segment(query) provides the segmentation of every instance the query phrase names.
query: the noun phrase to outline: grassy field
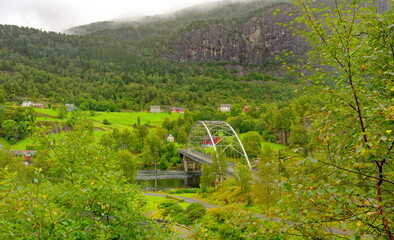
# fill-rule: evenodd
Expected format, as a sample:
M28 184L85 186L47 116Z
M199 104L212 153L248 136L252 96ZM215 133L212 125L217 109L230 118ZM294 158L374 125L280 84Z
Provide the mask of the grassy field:
M273 151L277 152L278 150L285 149L288 147L280 144L279 144L268 142L263 141L262 143L261 141L261 147L263 148L265 146L269 146Z
M103 120L106 119L110 122L109 128L129 128L136 124L139 116L141 124L147 124L151 126L160 126L164 119L176 120L182 115L178 113L159 113L137 112L94 112L94 116L88 117L95 122L95 126L99 126L102 127ZM56 110L50 109L34 109L38 112L48 116L41 116L37 118L38 120L59 121L65 121L57 118L58 114Z
M266 141L262 141L260 144L262 149L263 148L266 146L270 147L272 150L276 152L282 149L284 150L284 149L288 148L287 146L279 144L268 142ZM246 134L247 133L243 133L238 135L241 140L241 142L243 138Z
M148 124L152 126L160 126L164 119L176 120L181 115L177 113L167 114L169 113L158 113L136 112L95 112L95 116L92 116L91 119L102 123L105 118L112 124L128 126L132 126L137 123L138 116L140 118L141 124Z
M144 195L145 198L147 202L146 209L146 211L151 212L160 210L158 208L158 207L161 202L164 202L168 200L165 197L149 196ZM185 202L180 202L179 204L182 208L186 209L190 204Z
M52 109L40 109L36 108L35 111L42 114L48 115L52 117L57 117L58 114L56 110Z
M103 134L107 133L116 127L120 130L127 129L131 129L137 122L138 117L140 118L141 124L148 124L151 126L161 126L162 122L167 118L171 120L175 120L182 116L182 114L176 113L158 113L136 112L94 112L94 115L88 118L93 119L94 127L96 127L96 131L94 131L94 135L97 141L101 138ZM66 122L66 120L57 118L58 114L57 110L49 109L35 109L41 116L37 117L37 121L45 121L62 122ZM10 145L4 138L0 138L0 142L3 146L12 150L25 150L27 145L34 145L33 138L27 138L21 141L14 145ZM103 119L107 119L111 125L103 125Z
M29 138L24 139L20 141L13 145L9 144L4 138L0 138L0 143L4 145L2 146L11 150L26 150L26 146L29 145L34 145L34 141L33 138L29 137Z

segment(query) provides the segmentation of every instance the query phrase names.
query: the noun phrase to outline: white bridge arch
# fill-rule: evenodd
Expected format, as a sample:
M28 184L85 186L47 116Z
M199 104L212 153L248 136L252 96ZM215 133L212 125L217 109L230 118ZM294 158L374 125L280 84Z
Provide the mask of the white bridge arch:
M197 121L191 129L189 136L188 148L199 152L208 153L214 151L217 157L224 157L230 161L234 161L243 164L247 164L250 169L252 168L248 157L244 147L242 143L234 129L226 122L222 121Z

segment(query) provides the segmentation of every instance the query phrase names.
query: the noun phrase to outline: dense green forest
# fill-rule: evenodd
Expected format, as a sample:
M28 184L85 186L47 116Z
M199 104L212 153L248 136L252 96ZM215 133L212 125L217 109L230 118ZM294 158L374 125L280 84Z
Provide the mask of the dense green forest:
M116 111L120 109L137 110L147 110L150 104L173 105L183 106L193 109L203 106L217 106L221 103L230 103L241 102L245 104L287 100L294 96L293 90L298 86L291 77L275 77L260 73L251 73L244 77L240 77L227 70L219 63L208 63L200 65L166 61L157 56L150 56L134 46L130 42L115 40L111 38L96 36L70 36L61 34L42 32L37 30L10 26L0 26L0 40L1 44L0 55L0 82L6 94L8 101L19 101L23 98L36 99L46 99L52 103L74 103L78 106L87 101L90 109L102 111L107 110ZM152 47L149 51L154 52Z

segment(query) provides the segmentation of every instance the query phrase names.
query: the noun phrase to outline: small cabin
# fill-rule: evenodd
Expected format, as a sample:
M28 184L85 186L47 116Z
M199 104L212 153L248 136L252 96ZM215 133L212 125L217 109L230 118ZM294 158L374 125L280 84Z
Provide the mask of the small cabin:
M33 102L29 101L23 101L22 104L23 107L29 107L33 105Z
M217 137L213 138L213 143L210 138L206 138L206 139L200 142L201 146L204 147L212 147L218 143L220 139L220 137Z
M185 108L175 107L171 107L170 110L170 112L174 112L183 114L185 112Z
M161 113L161 106L156 105L152 105L151 107L150 105L150 112L153 113Z
M223 112L230 112L231 108L231 104L222 104L219 106L219 110Z
M65 104L66 110L69 112L73 111L77 109L77 108L78 107L73 104Z
M44 109L44 104L42 103L33 103L32 106L36 108Z
M175 140L172 134L168 134L167 137L167 141L172 142L176 141Z

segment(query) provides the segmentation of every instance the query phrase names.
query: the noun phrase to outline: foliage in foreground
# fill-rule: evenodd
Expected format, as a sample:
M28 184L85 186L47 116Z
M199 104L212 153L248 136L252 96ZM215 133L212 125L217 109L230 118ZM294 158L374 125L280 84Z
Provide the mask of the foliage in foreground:
M137 186L128 183L115 157L115 153L109 149L100 147L95 145L90 132L85 130L85 125L76 124L73 131L68 132L62 137L42 133L39 138L42 148L40 154L28 168L21 164L19 168L13 165L14 172L6 166L0 166L0 225L1 223L0 238L5 239L152 239L159 239L167 237L165 230L161 230L156 224L148 220L143 213L144 201ZM24 182L19 179L17 172L23 172L33 167L37 167L29 180Z
M185 225L190 225L205 215L206 211L205 206L200 203L193 203L189 205L186 209L183 209L176 201L172 200L167 200L169 201L162 202L159 206L160 211L161 209L161 215L165 218L171 219L172 221Z
M286 239L286 234L281 233L281 223L275 223L263 220L262 219L251 215L251 213L236 207L225 207L221 208L208 210L206 215L202 218L201 223L196 225L196 231L189 237L192 239L227 239L237 239L241 240L245 239L266 239L277 240Z
M352 230L355 237L370 235L377 239L394 239L394 210L393 206L394 174L393 157L394 137L393 133L394 123L392 104L393 104L394 32L393 22L394 16L393 6L384 12L376 8L375 2L333 0L318 7L311 1L295 1L302 14L295 20L304 27L297 29L297 33L308 41L311 47L307 60L301 59L296 69L305 80L314 85L313 92L319 92L325 103L319 115L315 117L314 123L311 127L313 156L309 156L308 161L313 162L316 173L302 174L293 174L287 183L287 198L282 199L288 210L283 214L300 223L296 228L307 237L316 236L315 230L332 225L339 225L345 229Z
M298 157L274 155L267 159L262 158L259 168L259 177L254 178L255 183L252 195L252 203L261 207L265 205L267 212L275 213L282 218L289 221L285 231L295 233L305 239L331 239L344 238L359 239L364 237L378 239L394 239L394 210L393 206L394 176L393 154L394 146L393 89L394 47L394 29L392 19L394 19L394 7L382 13L373 4L362 1L341 1L335 0L318 7L313 1L297 1L301 14L295 21L304 27L297 29L297 33L303 36L310 44L311 48L307 59L300 59L300 64L289 69L297 72L311 85L312 94L318 93L323 103L320 111L316 111L308 123L309 146L301 145L303 152ZM219 186L215 194L225 196L224 189ZM230 196L234 199L241 195L240 191ZM239 186L227 188L227 196L231 189L237 190ZM349 230L345 237L341 229Z

